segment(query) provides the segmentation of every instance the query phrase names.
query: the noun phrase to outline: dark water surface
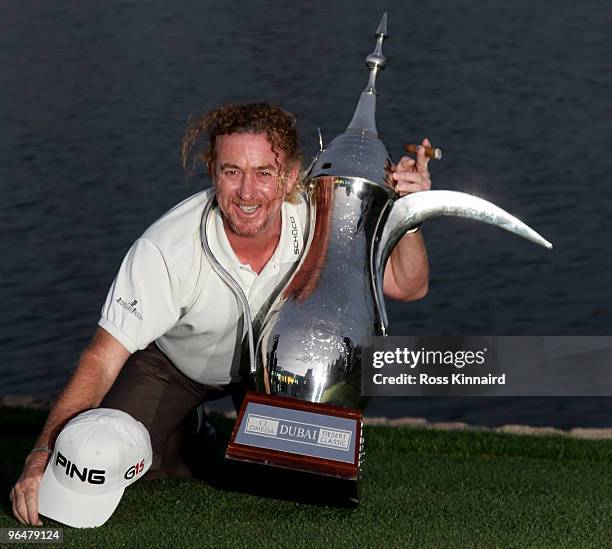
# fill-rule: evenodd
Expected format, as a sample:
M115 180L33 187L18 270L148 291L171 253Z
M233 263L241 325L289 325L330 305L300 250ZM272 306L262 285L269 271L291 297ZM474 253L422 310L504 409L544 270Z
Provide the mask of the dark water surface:
M1 335L0 394L53 393L63 384L96 324L105 295L126 250L148 225L177 202L209 183L204 179L185 180L179 163L179 145L188 115L228 101L271 100L298 114L305 156L313 154L319 125L327 142L346 127L368 75L362 60L374 46L373 33L383 10L389 11L389 35L384 48L389 63L379 79L378 130L395 160L400 157L402 144L428 137L445 151L445 159L431 167L434 188L466 191L487 198L523 219L555 244L552 253L493 227L457 219L433 219L424 226L432 270L429 296L417 304L388 303L392 334L609 335L612 322L612 251L610 217L612 198L612 5L606 1L439 1L433 6L406 1L334 3L310 2L300 8L269 1L248 3L182 2L179 8L165 2L4 2L0 7L0 168ZM397 400L384 406L409 414L411 403Z

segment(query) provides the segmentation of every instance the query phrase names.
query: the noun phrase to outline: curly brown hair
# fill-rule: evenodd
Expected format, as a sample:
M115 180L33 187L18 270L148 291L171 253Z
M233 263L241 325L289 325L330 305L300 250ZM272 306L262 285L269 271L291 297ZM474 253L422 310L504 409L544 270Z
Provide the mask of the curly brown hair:
M200 165L205 164L211 176L216 158L216 140L219 135L246 133L265 133L277 158L279 151L284 151L288 166L301 161L295 115L267 102L241 104L226 104L201 116L191 117L182 140L181 153L183 167L189 175L193 174ZM297 196L299 186L299 182L285 200L295 203L300 201ZM204 147L202 141L208 136L208 143ZM285 172L280 177L286 177Z

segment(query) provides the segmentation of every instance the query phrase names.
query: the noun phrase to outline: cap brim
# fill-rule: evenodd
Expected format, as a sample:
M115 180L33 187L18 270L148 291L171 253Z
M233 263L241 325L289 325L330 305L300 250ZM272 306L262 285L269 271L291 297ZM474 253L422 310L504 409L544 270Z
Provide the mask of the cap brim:
M96 495L90 495L78 494L62 486L56 479L51 466L47 466L39 487L38 496L38 510L40 514L69 526L79 528L88 528L101 526L109 519L117 507L124 492L124 488L108 493Z

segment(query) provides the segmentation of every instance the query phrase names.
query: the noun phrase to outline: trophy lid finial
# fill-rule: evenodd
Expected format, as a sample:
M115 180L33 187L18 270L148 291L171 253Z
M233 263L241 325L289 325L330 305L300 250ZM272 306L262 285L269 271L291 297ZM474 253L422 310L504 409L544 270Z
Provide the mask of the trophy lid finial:
M376 31L376 36L380 35L387 36L387 12L385 12L382 17L378 27Z
M383 41L387 35L387 14L384 13L375 34L376 44L373 52L365 58L369 73L367 87L362 91L351 121L346 130L332 140L327 148L321 150L307 171L308 176L313 179L324 176L345 177L356 177L385 188L385 192L393 193L387 185L389 175L388 168L391 164L389 153L378 135L375 118L377 93L375 88L376 78L379 71L383 69L386 60L382 52Z
M376 98L377 93L375 86L378 72L384 68L386 59L382 52L383 41L388 36L387 31L387 13L384 13L379 24L375 34L377 41L374 51L366 57L366 65L370 70L368 82L366 87L363 91L348 129L366 130L377 134L375 118Z

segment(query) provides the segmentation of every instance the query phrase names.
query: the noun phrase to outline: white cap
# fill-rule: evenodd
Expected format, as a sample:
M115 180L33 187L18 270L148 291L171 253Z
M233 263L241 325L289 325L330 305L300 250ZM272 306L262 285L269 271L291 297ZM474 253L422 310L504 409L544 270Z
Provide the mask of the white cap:
M38 509L40 514L70 526L82 528L101 526L108 520L118 505L126 487L142 477L152 464L152 451L149 433L146 428L127 413L115 409L97 408L80 414L67 423L57 438L53 453L45 471L38 493Z

